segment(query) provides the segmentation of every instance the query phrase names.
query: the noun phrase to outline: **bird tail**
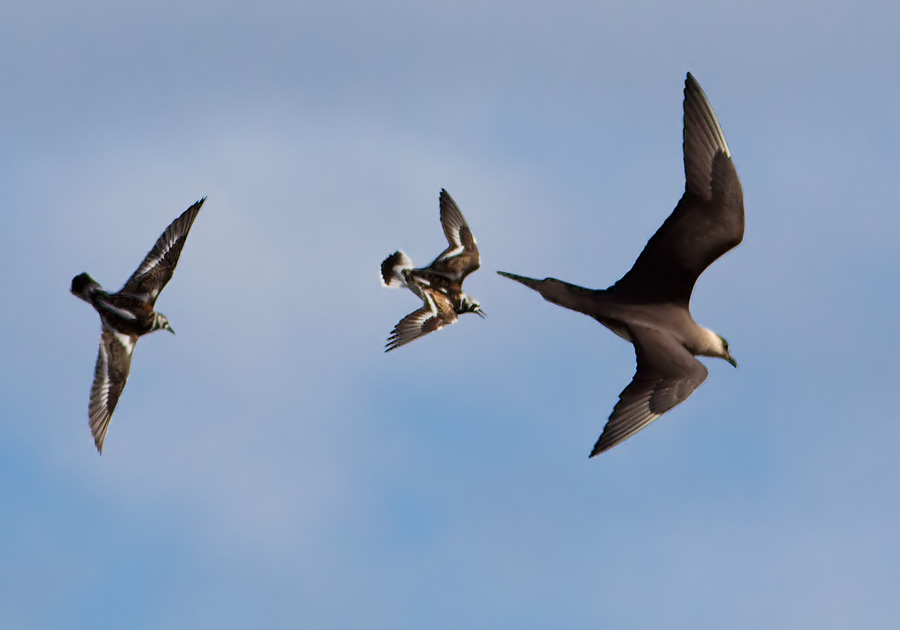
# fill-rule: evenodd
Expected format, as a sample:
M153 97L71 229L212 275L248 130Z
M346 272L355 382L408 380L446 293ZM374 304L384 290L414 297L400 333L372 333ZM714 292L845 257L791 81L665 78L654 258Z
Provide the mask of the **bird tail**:
M407 283L403 273L404 270L409 270L414 268L413 263L406 254L401 251L397 251L382 262L381 267L381 278L383 286L395 288L407 287Z
M528 287L540 292L543 281L538 280L531 278L525 277L510 273L501 271L497 271L498 274L516 281Z
M101 285L85 272L73 278L70 289L73 294L83 300L90 303L90 296L98 290L102 290Z

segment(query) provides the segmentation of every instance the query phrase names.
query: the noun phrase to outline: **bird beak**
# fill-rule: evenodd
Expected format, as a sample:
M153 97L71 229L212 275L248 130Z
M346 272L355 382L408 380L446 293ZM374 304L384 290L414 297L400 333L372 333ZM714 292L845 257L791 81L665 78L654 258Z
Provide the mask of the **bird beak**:
M175 334L175 333L174 329L170 326L166 329L173 334Z
M483 319L486 318L486 313L484 313L484 311L479 308L478 309L473 311Z
M730 353L729 354L726 358L726 359L732 366L736 368L738 365L736 361Z

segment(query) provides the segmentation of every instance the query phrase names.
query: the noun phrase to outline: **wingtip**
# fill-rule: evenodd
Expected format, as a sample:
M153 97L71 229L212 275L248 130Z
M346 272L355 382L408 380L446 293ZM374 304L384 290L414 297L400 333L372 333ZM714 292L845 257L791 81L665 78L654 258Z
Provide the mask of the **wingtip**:
M446 203L451 203L455 205L455 202L452 197L449 193L445 188L441 188L439 195L439 205L442 206Z
M692 73L687 72L685 80L684 93L684 105L686 128L689 115L693 118L695 123L701 130L702 135L706 136L706 142L724 152L727 157L731 157L731 152L724 137L724 133L709 99Z
M396 349L402 345L396 326L390 334L387 339L385 346L384 352L387 353L391 351Z
M95 446L99 455L102 455L106 434L108 427L109 418L107 418L105 427L101 422L100 425L95 425L93 419L90 425L91 433Z
M442 188L439 195L439 205L442 217L443 217L444 212L448 212L458 221L465 223L465 220L462 216L461 210L459 209L458 205L446 189Z
M695 93L699 93L701 100L706 102L708 105L708 100L699 83L695 77L691 72L687 72L684 81L684 88L683 92L685 101L690 98L690 94Z

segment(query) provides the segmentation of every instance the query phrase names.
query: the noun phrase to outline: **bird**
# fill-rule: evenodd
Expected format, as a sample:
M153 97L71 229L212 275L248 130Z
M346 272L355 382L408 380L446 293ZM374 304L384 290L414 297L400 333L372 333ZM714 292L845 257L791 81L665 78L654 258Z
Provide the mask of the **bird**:
M380 278L383 285L392 288L408 288L424 302L424 306L400 320L389 336L384 351L388 352L430 333L456 322L462 313L475 313L484 319L485 315L478 302L462 292L462 284L466 277L480 267L480 257L475 238L460 210L448 192L442 188L439 199L441 224L449 245L428 267L416 268L410 258L403 252L398 250L382 261Z
M745 219L742 188L730 151L712 106L695 78L687 72L684 89L684 116L683 147L686 185L684 193L673 212L650 239L630 270L617 282L605 290L591 290L552 278L540 280L504 272L497 272L540 293L547 301L590 316L635 346L636 371L630 384L623 391L589 457L593 457L624 441L685 400L706 380L709 371L695 356L719 357L738 367L725 338L695 322L690 312L690 299L697 279L713 262L743 241Z
M90 427L97 451L102 454L105 439L111 418L127 381L135 345L138 338L157 330L174 331L165 315L154 310L156 299L172 277L187 236L198 213L206 198L204 197L192 205L168 226L137 269L118 293L105 292L100 284L85 272L74 277L71 284L71 292L94 307L101 317L102 331L89 405Z

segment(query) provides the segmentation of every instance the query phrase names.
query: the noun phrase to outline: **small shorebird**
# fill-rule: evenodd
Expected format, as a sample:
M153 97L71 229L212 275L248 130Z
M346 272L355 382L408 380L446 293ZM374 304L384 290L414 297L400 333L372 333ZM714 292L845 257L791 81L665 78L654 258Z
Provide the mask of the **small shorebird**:
M737 365L724 338L694 321L689 310L690 297L697 278L713 262L742 241L744 230L744 213L742 188L723 134L711 105L693 76L688 72L684 92L684 133L683 142L686 183L685 193L672 213L649 241L629 272L607 290L591 290L551 278L537 280L504 272L497 272L539 292L549 302L589 315L635 346L637 368L633 380L622 392L602 434L591 452L592 457L622 442L689 397L708 376L708 371L694 356L718 357Z
M128 378L135 343L139 337L159 329L174 332L165 316L154 310L156 299L172 276L189 231L206 197L189 208L168 226L141 264L118 293L108 293L85 272L72 279L71 292L93 306L101 316L102 332L89 406L90 426L97 450L101 453L111 417Z
M440 218L449 247L426 268L415 268L411 260L400 250L385 259L381 266L381 279L384 287L406 287L424 301L424 306L403 318L394 328L386 345L386 353L420 337L456 322L460 314L473 313L485 316L478 303L462 292L462 284L465 278L480 267L480 258L475 239L461 212L449 194L442 189L440 195Z

